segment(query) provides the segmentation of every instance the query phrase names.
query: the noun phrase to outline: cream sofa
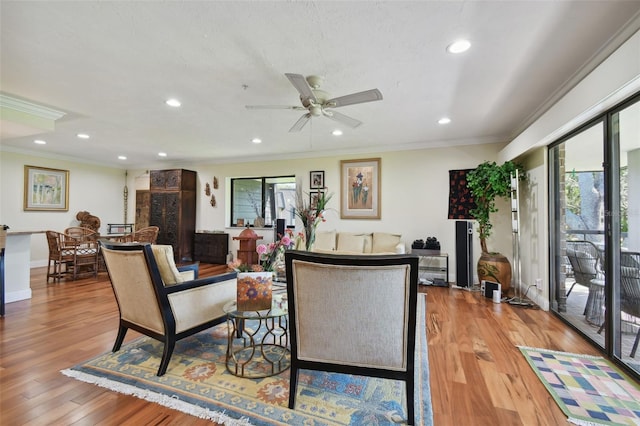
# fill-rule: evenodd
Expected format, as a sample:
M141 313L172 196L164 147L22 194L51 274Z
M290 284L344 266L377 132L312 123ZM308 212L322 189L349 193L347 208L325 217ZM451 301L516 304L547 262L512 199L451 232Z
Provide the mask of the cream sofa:
M405 245L401 239L401 235L382 232L364 233L338 232L334 230L332 231L321 231L316 233L316 238L311 251L321 253L348 254L402 254L406 253Z

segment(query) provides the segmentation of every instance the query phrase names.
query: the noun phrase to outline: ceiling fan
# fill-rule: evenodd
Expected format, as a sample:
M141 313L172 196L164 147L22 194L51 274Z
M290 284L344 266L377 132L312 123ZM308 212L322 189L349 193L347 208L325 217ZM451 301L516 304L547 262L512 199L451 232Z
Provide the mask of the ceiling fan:
M246 109L284 109L306 111L291 128L288 132L297 132L301 131L308 121L313 117L324 116L353 128L360 126L363 122L335 111L332 109L344 106L381 100L384 98L378 89L373 89L334 98L330 98L329 94L320 88L323 78L318 76L311 75L306 78L299 74L286 73L285 75L300 94L301 106L257 105L247 105Z

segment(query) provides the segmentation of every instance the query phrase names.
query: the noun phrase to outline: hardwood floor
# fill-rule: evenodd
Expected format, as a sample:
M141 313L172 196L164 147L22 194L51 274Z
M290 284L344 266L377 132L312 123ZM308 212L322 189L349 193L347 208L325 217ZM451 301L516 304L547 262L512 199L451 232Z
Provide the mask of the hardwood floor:
M98 277L46 285L44 268L32 269L31 283L33 299L6 304L6 317L0 318L0 425L78 424L83 425L188 425L211 424L206 421L132 397L113 392L63 376L59 371L110 350L115 339L118 322L117 307L106 274L101 272ZM598 355L596 349L550 314L543 311L493 303L479 294L455 289L420 286L427 295L427 329L434 425L555 425L568 424L565 417L528 365L516 346L521 345ZM130 330L127 341L139 336ZM201 265L203 275L208 274L207 265Z

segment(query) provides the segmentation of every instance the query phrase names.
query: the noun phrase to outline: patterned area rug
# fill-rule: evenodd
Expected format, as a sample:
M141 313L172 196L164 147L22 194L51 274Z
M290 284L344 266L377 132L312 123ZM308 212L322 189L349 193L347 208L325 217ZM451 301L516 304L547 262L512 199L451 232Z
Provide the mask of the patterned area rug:
M568 418L569 422L580 425L640 425L640 387L617 369L607 360L601 357L575 354L531 348L519 348L535 372Z
M203 418L207 418L226 425L290 425L378 425L406 423L406 399L404 382L350 375L301 370L295 410L288 410L289 370L268 378L258 379L237 378L225 369L225 354L227 342L227 324L221 324L177 343L167 373L161 377L155 376L162 353L162 344L152 339L143 337L123 346L117 353L108 353L61 372L65 375L123 393L129 394ZM433 421L429 383L428 357L425 331L425 298L419 296L416 350L416 405L415 410L419 425L432 425Z

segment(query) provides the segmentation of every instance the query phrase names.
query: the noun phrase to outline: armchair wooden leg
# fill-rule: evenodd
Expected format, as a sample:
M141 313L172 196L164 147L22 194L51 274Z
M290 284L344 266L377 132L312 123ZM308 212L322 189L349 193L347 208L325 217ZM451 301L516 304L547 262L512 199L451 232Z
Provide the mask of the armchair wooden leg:
M298 369L291 364L290 371L290 383L289 398L288 409L294 409L298 376Z
M161 376L165 374L169 364L171 356L175 346L175 338L168 336L165 342L163 354L157 374L157 376Z
M112 352L115 352L119 350L124 340L126 334L128 330L128 328L120 324L119 328L115 343L113 347Z
M415 380L411 379L406 381L406 390L407 394L406 398L407 404L407 421L409 425L413 425L417 424L415 421L415 396L414 381Z

